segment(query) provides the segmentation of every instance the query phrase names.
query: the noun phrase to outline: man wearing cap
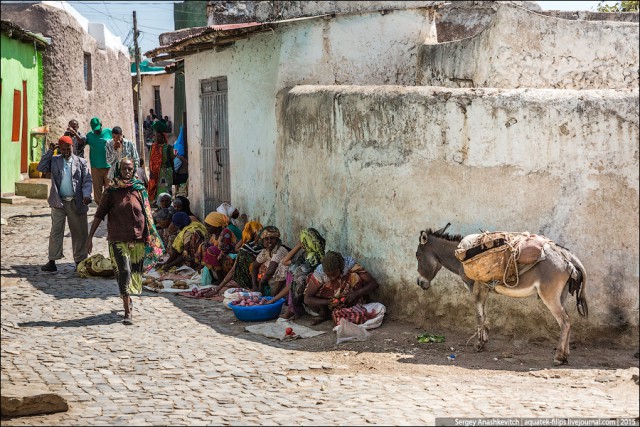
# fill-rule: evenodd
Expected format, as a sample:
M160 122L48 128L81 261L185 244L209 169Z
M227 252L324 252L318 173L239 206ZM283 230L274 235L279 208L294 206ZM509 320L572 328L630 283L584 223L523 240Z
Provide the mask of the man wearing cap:
M112 138L112 133L111 129L102 127L102 123L98 117L95 117L90 120L91 131L86 134L86 142L90 149L90 155L89 159L91 168L91 173L93 184L93 193L96 203L99 205L103 191L109 186L110 182L108 175L110 169L110 165L106 157L106 142Z
M73 154L73 139L69 136L61 136L57 144L51 143L47 152L43 156L37 167L38 172L51 172L51 186L48 201L51 208L52 223L49 240L48 256L50 261L41 267L41 271L52 272L57 271L55 261L63 258L63 242L66 218L71 233L73 252L73 256L76 266L87 257L86 243L88 236L87 206L91 201L92 179L86 160ZM59 149L60 154L54 156L54 149Z

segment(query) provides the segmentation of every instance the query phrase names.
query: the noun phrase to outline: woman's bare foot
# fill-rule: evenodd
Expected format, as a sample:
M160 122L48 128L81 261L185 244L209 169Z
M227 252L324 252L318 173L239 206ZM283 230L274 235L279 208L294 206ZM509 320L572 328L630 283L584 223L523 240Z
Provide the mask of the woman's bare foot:
M293 318L295 319L295 316L293 312L291 311L287 311L286 313L280 316L282 318L287 320Z

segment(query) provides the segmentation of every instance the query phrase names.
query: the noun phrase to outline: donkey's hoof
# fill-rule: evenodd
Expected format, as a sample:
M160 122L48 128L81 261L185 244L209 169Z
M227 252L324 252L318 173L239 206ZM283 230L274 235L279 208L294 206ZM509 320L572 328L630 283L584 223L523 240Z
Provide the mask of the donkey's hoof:
M559 366L568 364L568 362L567 358L561 358L555 357L554 360L555 365Z
M476 343L475 346L475 350L478 352L482 352L484 349L484 343Z

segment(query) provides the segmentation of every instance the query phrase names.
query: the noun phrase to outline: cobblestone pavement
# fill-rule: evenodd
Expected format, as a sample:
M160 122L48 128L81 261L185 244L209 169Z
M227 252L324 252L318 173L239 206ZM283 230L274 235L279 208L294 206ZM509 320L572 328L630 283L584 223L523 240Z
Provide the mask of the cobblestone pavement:
M257 338L236 325L232 313L217 303L149 293L135 299L134 326L122 325L122 309L114 279L78 279L73 271L70 237L65 238L65 255L56 275L38 270L46 260L50 212L41 201L14 206L2 205L2 215L9 223L2 227L1 352L2 385L44 384L67 398L71 409L64 413L2 420L2 425L192 425L196 424L247 425L348 425L353 424L416 425L433 424L437 417L638 417L639 391L631 376L638 373L637 367L605 371L594 369L565 369L534 373L503 370L472 370L454 366L421 365L411 370L370 371L357 364L357 355L337 364L335 355L327 351L306 351L304 340L283 343ZM107 253L104 237L94 242L94 253ZM380 360L393 356L379 352Z

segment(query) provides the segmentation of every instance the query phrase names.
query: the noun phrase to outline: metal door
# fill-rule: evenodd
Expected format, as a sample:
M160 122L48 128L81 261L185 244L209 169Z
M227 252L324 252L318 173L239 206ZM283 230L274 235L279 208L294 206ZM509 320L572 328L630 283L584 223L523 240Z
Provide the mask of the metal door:
M203 127L202 148L204 191L204 212L201 213L203 217L217 208L223 202L230 203L229 139L228 134L227 81L226 77L220 77L201 82L201 115Z

